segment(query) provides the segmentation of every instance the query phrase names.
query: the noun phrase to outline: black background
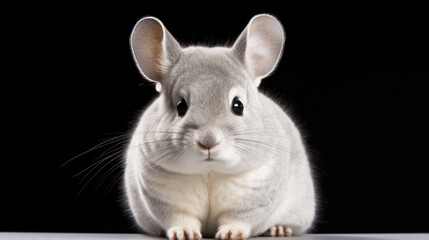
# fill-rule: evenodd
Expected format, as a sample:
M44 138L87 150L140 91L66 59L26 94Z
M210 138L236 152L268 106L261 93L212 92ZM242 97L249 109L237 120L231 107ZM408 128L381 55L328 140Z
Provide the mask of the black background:
M302 128L311 153L318 186L320 211L314 232L429 232L428 141L429 130L428 63L428 20L423 6L323 5L271 5L263 2L232 6L214 2L173 6L165 2L156 7L143 2L139 5L26 5L4 8L12 14L3 21L3 37L2 92L2 143L0 175L0 231L99 232L134 232L135 228L124 209L119 177L121 172L114 155L95 168L89 167L103 152L119 154L125 143L116 142L79 157L62 167L68 160L107 139L128 133L142 110L156 95L153 86L141 77L132 59L128 41L133 26L141 17L151 15L160 18L172 34L184 45L199 43L211 45L232 43L254 14L273 13L284 25L287 38L283 57L275 73L263 81L261 88L282 99L291 109L294 118Z

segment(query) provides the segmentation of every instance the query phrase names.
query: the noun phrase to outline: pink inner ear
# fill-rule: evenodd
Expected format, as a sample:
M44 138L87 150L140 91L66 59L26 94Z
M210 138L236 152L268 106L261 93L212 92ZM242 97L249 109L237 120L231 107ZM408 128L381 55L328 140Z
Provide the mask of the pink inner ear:
M264 57L262 55L255 52L256 53L252 53L250 57L251 68L253 73L253 77L256 78L261 75L261 70L260 72L261 67L260 65L263 61Z
M267 75L271 71L275 65L276 59L274 56L276 55L274 52L267 39L259 38L255 38L250 40L248 49L249 59L248 59L250 66L249 66L255 78Z
M163 81L162 80L162 75L160 69L160 65L162 60L163 54L163 50L162 43L164 36L163 28L161 24L156 20L151 18L146 18L141 21L136 26L133 32L132 45L135 59L140 69L145 76L151 80L159 82Z
M143 42L143 49L146 49L145 57L146 65L146 69L150 74L149 78L156 81L161 82L162 76L159 68L162 58L162 48L163 32L162 27L158 24L150 26L148 30L147 35Z
M276 19L270 16L262 16L255 19L251 24L248 30L246 52L248 65L255 78L264 77L268 75L275 67L283 47L284 37L283 29Z

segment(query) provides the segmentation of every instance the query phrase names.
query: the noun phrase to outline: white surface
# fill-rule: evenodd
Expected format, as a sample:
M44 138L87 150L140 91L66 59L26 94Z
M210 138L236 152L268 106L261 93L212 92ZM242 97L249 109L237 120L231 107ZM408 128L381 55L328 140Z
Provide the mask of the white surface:
M166 238L153 237L151 236L140 234L94 234L72 233L20 233L0 232L0 240L99 240L103 239L108 240L112 239L119 240L165 240ZM363 240L429 240L429 233L422 233L420 234L310 234L298 237L282 238L277 238L275 239L292 240ZM269 240L269 237L259 237L257 238L252 238L252 240Z
M0 232L0 240L99 240L103 239L108 240L112 239L119 240L147 240L151 239L155 240L156 239L158 240L162 238L157 238L145 235L139 234L95 234L73 233L20 233Z

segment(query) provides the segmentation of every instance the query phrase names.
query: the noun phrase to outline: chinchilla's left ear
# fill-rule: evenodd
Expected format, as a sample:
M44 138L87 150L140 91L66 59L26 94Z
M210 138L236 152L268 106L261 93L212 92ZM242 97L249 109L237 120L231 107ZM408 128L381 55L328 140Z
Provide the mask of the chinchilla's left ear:
M282 26L276 18L267 14L261 14L253 17L245 29L237 39L232 48L235 53L247 68L249 71L255 82L256 86L259 86L261 79L269 75L275 68L281 56L285 39L285 34Z

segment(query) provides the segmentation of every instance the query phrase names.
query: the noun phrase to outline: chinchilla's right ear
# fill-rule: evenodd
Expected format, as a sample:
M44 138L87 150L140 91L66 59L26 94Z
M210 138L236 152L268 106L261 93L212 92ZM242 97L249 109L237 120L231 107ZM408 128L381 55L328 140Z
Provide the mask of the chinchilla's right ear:
M181 52L181 47L171 34L167 30L159 19L152 17L145 17L138 21L133 30L130 39L130 43L134 59L140 71L146 79L162 84L163 84L163 73L174 63L179 59Z

